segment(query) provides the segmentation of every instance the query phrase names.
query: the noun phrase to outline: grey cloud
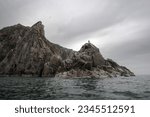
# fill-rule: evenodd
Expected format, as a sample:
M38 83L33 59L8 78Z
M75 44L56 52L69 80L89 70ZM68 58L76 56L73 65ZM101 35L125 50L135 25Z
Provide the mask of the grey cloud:
M117 56L121 58L122 59L126 59L128 57L133 57L137 55L147 54L150 53L150 32L149 34L150 29L146 31L144 29L143 35L142 35L139 37L133 37L137 39L135 39L130 41L130 40L126 42L121 44L108 47L106 48L108 49L104 49L107 51L103 52L107 54L106 56L109 56L110 54L114 54L112 55Z
M107 45L102 47L98 44L101 49L101 51L104 55L106 57L112 58L119 62L128 66L135 70L136 73L150 73L148 70L144 72L143 68L144 69L150 69L150 64L149 66L148 60L150 57L149 51L150 49L150 33L149 35L150 27L150 9L149 11L150 1L148 0L92 0L33 0L0 0L0 27L2 28L6 26L21 23L25 25L31 25L39 20L42 20L45 26L46 34L47 39L58 44L68 47L73 44L80 45L81 39L83 42L90 38L92 39L92 36L98 40L101 40L102 34L98 37L99 33L106 29L112 28L112 27L120 24L120 27L122 27L122 22L127 21L139 22L142 24L138 27L133 27L132 31L133 29L138 31L130 35L127 28L123 34L129 33L129 36L123 37L124 36L118 37L122 34L115 34L118 41L117 44L114 37L114 43L111 38L113 33L113 29L103 34L111 37L103 41L107 42L108 41ZM113 44L108 44L110 39ZM137 30L141 28L142 25L143 30ZM126 40L125 42L122 40Z
M90 10L89 14L74 18L70 19L72 20L64 24L58 25L58 28L56 33L57 34L52 37L51 38L50 32L48 36L53 42L53 39L56 40L64 39L65 37L65 40L61 42L65 43L66 39L68 42L69 40L71 44L75 36L83 35L99 30L103 30L103 28L105 28L127 19L142 19L149 16L148 13L149 12L148 8L149 8L148 6L150 2L148 1L139 1L131 0L133 1L125 0L127 1L122 1L118 0L120 1L113 2L113 5L112 2L108 2L106 6L103 10L103 12L101 12L101 9L97 4L101 4L102 1L96 3L95 9L88 9ZM72 17L72 14L69 16ZM114 4L115 3L117 4ZM91 11L92 10L92 13Z

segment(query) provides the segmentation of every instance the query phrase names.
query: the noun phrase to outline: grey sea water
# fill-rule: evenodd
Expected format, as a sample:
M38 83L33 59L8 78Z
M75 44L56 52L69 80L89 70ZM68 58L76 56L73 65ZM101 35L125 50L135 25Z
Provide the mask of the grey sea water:
M144 76L128 77L109 78L101 79L77 78L64 79L62 78L33 78L13 77L0 77L0 99L7 100L7 99L22 100L36 99L37 100L61 100L65 99L74 100L78 99L81 100L109 100L113 99L114 100L118 99L121 100L125 99L130 100L149 100L150 98L150 76L142 75Z

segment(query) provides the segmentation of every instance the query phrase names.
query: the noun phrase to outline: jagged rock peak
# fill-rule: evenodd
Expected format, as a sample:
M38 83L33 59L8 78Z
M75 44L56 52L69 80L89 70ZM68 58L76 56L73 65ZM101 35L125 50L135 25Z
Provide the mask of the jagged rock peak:
M17 27L23 26L23 25L19 23L13 26Z
M43 26L42 21L39 21L32 26L32 27L37 26L41 26L42 24Z
M45 35L44 28L44 24L43 26L42 21L38 21L38 22L34 24L31 28L37 31L37 33L39 33L43 35L44 36Z
M99 50L96 46L89 42L87 43L86 43L82 46L80 50L79 49L80 58L84 58L84 60L86 55L86 59L89 58L91 59L92 66L97 67L95 66L100 66L105 64L105 60L103 56L101 54Z
M79 51L80 52L95 51L97 51L98 53L99 50L96 46L89 42L87 43L86 43L83 45Z

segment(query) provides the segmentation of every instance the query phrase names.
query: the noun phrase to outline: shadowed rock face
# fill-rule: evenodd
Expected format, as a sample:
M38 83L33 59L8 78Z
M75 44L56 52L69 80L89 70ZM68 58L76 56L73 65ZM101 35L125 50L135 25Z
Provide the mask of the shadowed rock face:
M94 44L88 43L84 44L78 52L60 46L52 43L50 42L45 38L44 27L41 21L39 21L31 27L26 27L20 24L4 28L0 30L0 75L17 75L21 76L25 75L34 76L45 76L68 77L105 77L103 76L109 77L113 77L119 75L126 76L130 76L135 75L126 68L118 65L118 64L111 60L112 59L105 60L101 54L98 48L93 45Z
M0 74L9 75L26 75L47 76L51 76L55 75L56 69L60 64L59 62L54 62L58 59L62 60L67 58L73 50L66 49L55 44L51 43L45 38L44 33L44 27L41 22L38 22L31 27L26 27L21 25L17 25L5 28L1 30L0 31Z
M104 65L105 63L105 61L98 48L89 42L89 43L84 44L81 48L79 52L80 53L84 54L82 55L86 55L90 57L91 57L92 61L92 66L95 67L99 66L100 65Z

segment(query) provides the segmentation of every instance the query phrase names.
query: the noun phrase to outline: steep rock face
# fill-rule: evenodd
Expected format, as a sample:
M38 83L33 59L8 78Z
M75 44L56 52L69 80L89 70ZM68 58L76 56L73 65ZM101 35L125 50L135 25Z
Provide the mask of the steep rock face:
M89 43L84 44L79 51L79 53L81 53L83 55L89 56L92 61L90 62L92 62L92 66L95 67L97 67L99 65L104 65L105 61L105 60L101 54L98 48L89 42Z
M2 54L3 55L0 55L1 60L0 63L0 74L9 75L32 75L41 76L43 75L48 76L52 76L54 75L56 71L55 67L59 66L59 62L53 62L57 60L52 58L56 57L54 58L66 59L69 54L73 51L68 49L66 52L66 49L55 44L51 43L45 38L44 33L44 27L41 22L38 22L31 27L26 27L19 25L17 25L3 29L0 32L1 47L0 50ZM49 68L46 67L47 63L49 66ZM47 74L46 70L48 70ZM48 69L53 69L51 70Z
M88 77L92 78L94 77L98 78L105 77L128 76L134 76L134 73L133 73L128 69L126 67L120 66L117 63L110 59L105 60L98 48L89 42L83 45L79 51L74 51L70 49L65 48L58 45L50 42L45 38L44 27L41 21L40 21L30 27L27 27L20 24L4 28L0 30L0 75L17 75L21 76L25 75L34 76L48 76L63 77L67 78L68 77Z
M22 26L21 24L19 24L5 28L1 29L0 32L0 61L2 61L11 49L14 49L19 42L23 37L26 31L29 30L29 27Z
M92 70L92 68L103 65L105 64L105 60L101 54L98 48L94 46L94 45L90 43L85 43L87 44L84 44L78 52L74 52L69 58L63 61L64 68L62 69L66 70L75 69L79 69L86 70L84 69Z

